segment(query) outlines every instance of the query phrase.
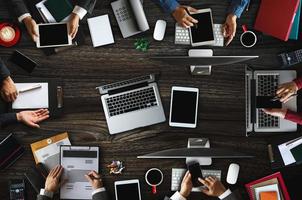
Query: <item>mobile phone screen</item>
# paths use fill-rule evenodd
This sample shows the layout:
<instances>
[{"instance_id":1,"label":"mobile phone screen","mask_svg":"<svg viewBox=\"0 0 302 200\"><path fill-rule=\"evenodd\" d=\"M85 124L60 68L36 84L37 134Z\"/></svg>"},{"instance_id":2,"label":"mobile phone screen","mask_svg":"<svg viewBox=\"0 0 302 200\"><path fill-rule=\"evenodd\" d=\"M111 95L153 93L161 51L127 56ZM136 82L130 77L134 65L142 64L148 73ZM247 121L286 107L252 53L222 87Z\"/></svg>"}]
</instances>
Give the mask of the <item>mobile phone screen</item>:
<instances>
[{"instance_id":1,"label":"mobile phone screen","mask_svg":"<svg viewBox=\"0 0 302 200\"><path fill-rule=\"evenodd\" d=\"M188 164L188 169L191 175L193 186L196 187L200 186L201 184L198 180L198 178L202 178L202 175L199 163L191 163L193 164Z\"/></svg>"},{"instance_id":2,"label":"mobile phone screen","mask_svg":"<svg viewBox=\"0 0 302 200\"><path fill-rule=\"evenodd\" d=\"M26 71L26 72L31 73L37 65L35 62L20 52L18 51L14 51L14 52L11 58L10 57L10 61L17 65Z\"/></svg>"}]
</instances>

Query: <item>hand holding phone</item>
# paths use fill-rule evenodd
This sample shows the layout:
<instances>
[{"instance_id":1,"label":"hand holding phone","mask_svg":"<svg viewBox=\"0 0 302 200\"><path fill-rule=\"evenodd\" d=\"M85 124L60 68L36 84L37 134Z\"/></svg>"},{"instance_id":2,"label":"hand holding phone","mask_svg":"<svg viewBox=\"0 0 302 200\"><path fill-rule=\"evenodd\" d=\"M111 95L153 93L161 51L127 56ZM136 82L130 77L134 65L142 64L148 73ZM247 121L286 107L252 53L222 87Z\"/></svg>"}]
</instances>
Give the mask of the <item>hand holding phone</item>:
<instances>
[{"instance_id":1,"label":"hand holding phone","mask_svg":"<svg viewBox=\"0 0 302 200\"><path fill-rule=\"evenodd\" d=\"M198 180L198 178L202 178L202 173L200 168L200 164L197 162L192 162L187 164L188 169L191 175L192 181L194 187L198 187L202 185L201 184Z\"/></svg>"}]
</instances>

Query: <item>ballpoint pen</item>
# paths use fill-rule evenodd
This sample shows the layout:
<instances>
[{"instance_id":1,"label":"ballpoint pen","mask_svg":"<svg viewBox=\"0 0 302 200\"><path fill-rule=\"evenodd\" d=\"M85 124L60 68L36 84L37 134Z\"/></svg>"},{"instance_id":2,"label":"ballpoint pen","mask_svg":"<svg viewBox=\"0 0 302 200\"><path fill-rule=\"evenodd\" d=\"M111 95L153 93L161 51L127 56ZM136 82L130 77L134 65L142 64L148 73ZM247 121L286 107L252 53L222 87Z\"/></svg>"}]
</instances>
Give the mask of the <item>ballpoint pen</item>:
<instances>
[{"instance_id":1,"label":"ballpoint pen","mask_svg":"<svg viewBox=\"0 0 302 200\"><path fill-rule=\"evenodd\" d=\"M249 0L247 6L246 7L246 11L250 10L249 9L250 3L251 0Z\"/></svg>"},{"instance_id":2,"label":"ballpoint pen","mask_svg":"<svg viewBox=\"0 0 302 200\"><path fill-rule=\"evenodd\" d=\"M29 91L30 91L41 88L43 86L40 84L36 84L38 85L34 85L30 87L20 90L19 89L19 93L23 93Z\"/></svg>"},{"instance_id":3,"label":"ballpoint pen","mask_svg":"<svg viewBox=\"0 0 302 200\"><path fill-rule=\"evenodd\" d=\"M270 100L272 101L277 101L281 99L281 97L276 96L272 99ZM293 97L298 95L299 94L294 94L289 97L289 98Z\"/></svg>"}]
</instances>

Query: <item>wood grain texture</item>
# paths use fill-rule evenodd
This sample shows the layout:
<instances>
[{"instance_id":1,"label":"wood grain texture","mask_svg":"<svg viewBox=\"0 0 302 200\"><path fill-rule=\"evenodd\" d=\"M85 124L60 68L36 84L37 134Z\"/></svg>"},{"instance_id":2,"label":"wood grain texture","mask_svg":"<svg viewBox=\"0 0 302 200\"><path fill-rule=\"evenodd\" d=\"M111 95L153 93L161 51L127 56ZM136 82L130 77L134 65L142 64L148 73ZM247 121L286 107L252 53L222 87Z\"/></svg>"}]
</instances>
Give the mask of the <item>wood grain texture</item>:
<instances>
[{"instance_id":1,"label":"wood grain texture","mask_svg":"<svg viewBox=\"0 0 302 200\"><path fill-rule=\"evenodd\" d=\"M212 147L220 147L233 148L239 151L255 155L255 159L215 159L212 166L206 168L223 170L222 177L224 184L228 166L232 161L240 164L241 168L238 183L230 188L239 190L244 199L248 199L244 187L245 183L272 173L268 159L267 146L272 140L276 141L300 135L300 130L296 133L286 133L279 135L258 135L249 138L245 138L245 108L244 65L239 64L228 66L214 67L212 76L191 77L188 72L188 66L172 66L155 61L149 58L156 55L186 55L190 46L174 45L174 22L171 16L162 12L160 8L151 1L145 0L144 5L150 28L147 32L123 40L110 6L110 0L97 1L93 16L109 14L116 44L93 49L86 20L81 21L81 26L84 30L86 44L52 56L45 56L41 50L35 48L34 44L30 41L25 31L19 44L13 48L6 48L0 47L0 55L3 59L7 60L15 48L38 62L39 65L30 76L9 62L8 65L14 77L25 78L29 77L62 78L64 85L64 115L58 119L50 119L42 123L40 129L32 129L19 124L0 130L1 139L12 131L27 149L25 155L6 171L0 172L0 199L9 199L7 185L10 179L21 178L26 169L34 163L29 144L61 132L67 131L73 145L98 145L101 149L101 156L100 163L105 185L110 195L114 200L113 181L136 178L140 178L143 200L161 199L166 195L170 195L171 167L185 167L184 160L150 160L136 159L136 156L154 151L186 146L188 137L209 137ZM196 129L170 128L168 122L138 129L113 136L109 135L99 95L95 88L96 86L151 73L156 73L160 74L158 82L167 120L169 111L171 87L175 85L199 87L200 97L198 116L198 125ZM225 48L214 47L214 55L260 55L259 59L251 61L251 65L257 68L280 68L276 58L277 53L298 49L302 47L301 41L290 41L285 43L271 37L258 33L258 43L254 48L246 49L240 45L239 38L242 31L240 26L245 23L249 28L253 26L260 0L251 1L249 12L244 12L238 24L236 37L230 46ZM198 8L212 8L215 23L223 23L225 18L229 1L214 0L210 1L191 1L180 1ZM158 167L164 171L164 183L158 187L159 194L154 196L144 180L144 174L150 167ZM302 199L302 195L296 184L302 168L298 166L282 170L290 189L292 200ZM167 19L167 29L164 41L160 42L154 41L152 37L154 26L157 19ZM105 166L113 160L123 160L127 169L122 176L110 176ZM135 50L134 43L137 38L146 38L151 42L149 50L145 53ZM5 0L0 0L0 20L14 18L7 8ZM215 199L199 194L192 194L190 199ZM27 199L35 199L30 191ZM301 64L292 68L299 71Z\"/></svg>"}]
</instances>

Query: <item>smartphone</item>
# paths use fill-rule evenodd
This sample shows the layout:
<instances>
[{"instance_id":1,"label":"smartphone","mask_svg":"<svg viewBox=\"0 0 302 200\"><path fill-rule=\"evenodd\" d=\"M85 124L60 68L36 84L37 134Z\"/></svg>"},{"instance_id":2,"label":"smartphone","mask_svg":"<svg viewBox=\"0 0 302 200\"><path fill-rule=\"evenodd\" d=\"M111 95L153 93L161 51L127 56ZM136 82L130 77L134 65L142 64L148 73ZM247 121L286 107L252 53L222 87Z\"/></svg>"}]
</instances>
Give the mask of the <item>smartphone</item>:
<instances>
[{"instance_id":1,"label":"smartphone","mask_svg":"<svg viewBox=\"0 0 302 200\"><path fill-rule=\"evenodd\" d=\"M10 200L25 200L25 183L23 179L19 179L21 180L11 180L9 184L10 186Z\"/></svg>"},{"instance_id":2,"label":"smartphone","mask_svg":"<svg viewBox=\"0 0 302 200\"><path fill-rule=\"evenodd\" d=\"M12 55L10 59L11 62L17 65L26 71L26 72L31 73L37 65L37 63L28 57L26 56L22 53L16 50L15 50Z\"/></svg>"},{"instance_id":3,"label":"smartphone","mask_svg":"<svg viewBox=\"0 0 302 200\"><path fill-rule=\"evenodd\" d=\"M202 185L198 180L198 178L202 178L202 173L200 168L200 164L197 162L192 162L187 164L187 167L191 175L192 182L194 187L198 187Z\"/></svg>"},{"instance_id":4,"label":"smartphone","mask_svg":"<svg viewBox=\"0 0 302 200\"><path fill-rule=\"evenodd\" d=\"M273 101L274 97L275 96L257 96L256 99L256 107L259 108L282 108L282 104L279 100L275 101Z\"/></svg>"}]
</instances>

